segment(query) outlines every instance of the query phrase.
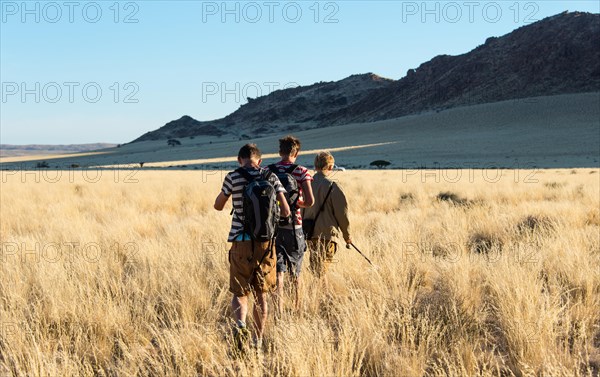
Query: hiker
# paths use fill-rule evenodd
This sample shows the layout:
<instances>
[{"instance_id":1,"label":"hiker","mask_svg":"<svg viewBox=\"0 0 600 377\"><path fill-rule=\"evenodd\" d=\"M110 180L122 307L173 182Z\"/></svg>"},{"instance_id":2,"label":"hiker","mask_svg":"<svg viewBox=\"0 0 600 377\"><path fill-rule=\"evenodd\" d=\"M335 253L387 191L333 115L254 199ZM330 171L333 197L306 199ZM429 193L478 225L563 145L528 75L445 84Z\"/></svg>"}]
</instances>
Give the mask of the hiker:
<instances>
[{"instance_id":1,"label":"hiker","mask_svg":"<svg viewBox=\"0 0 600 377\"><path fill-rule=\"evenodd\" d=\"M241 352L250 336L246 324L246 318L248 310L248 295L252 293L255 300L253 311L254 327L253 342L256 347L260 348L268 313L267 294L273 291L276 283L276 255L274 239L279 218L277 211L283 219L290 216L290 210L284 195L285 190L276 175L266 169L261 168L261 153L255 144L246 144L239 150L238 157L240 168L227 174L224 180L221 191L215 201L214 208L221 211L231 196L233 196L232 224L228 239L232 244L229 254L230 270L230 290L233 294L232 309L236 322L235 337L237 347Z\"/></svg>"},{"instance_id":2,"label":"hiker","mask_svg":"<svg viewBox=\"0 0 600 377\"><path fill-rule=\"evenodd\" d=\"M283 310L284 274L288 271L293 280L295 295L295 309L299 310L300 302L299 291L300 275L306 244L302 227L301 208L308 208L313 205L314 199L311 185L312 177L307 168L295 163L301 148L301 143L299 139L289 135L279 140L279 154L282 160L269 166L269 169L277 175L287 192L286 197L292 213L290 221L281 221L276 240L277 260L277 286L274 297L278 316L282 316Z\"/></svg>"},{"instance_id":3,"label":"hiker","mask_svg":"<svg viewBox=\"0 0 600 377\"><path fill-rule=\"evenodd\" d=\"M304 226L310 252L310 270L318 277L324 276L329 266L334 260L334 256L339 248L335 239L340 233L347 245L352 245L352 240L350 234L350 224L348 216L348 205L346 197L342 189L338 183L331 180L330 176L335 164L334 157L328 152L321 152L316 156L314 165L316 172L312 184L315 200L313 207L304 209Z\"/></svg>"}]
</instances>

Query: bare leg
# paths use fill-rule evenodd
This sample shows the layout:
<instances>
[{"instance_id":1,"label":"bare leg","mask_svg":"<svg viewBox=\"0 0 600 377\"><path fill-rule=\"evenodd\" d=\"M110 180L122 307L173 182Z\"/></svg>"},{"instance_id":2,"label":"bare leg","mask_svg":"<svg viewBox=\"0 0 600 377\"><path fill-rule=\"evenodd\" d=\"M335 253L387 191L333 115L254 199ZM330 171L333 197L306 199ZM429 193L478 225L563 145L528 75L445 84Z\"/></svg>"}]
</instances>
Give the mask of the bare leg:
<instances>
[{"instance_id":1,"label":"bare leg","mask_svg":"<svg viewBox=\"0 0 600 377\"><path fill-rule=\"evenodd\" d=\"M233 315L237 323L242 320L245 324L248 311L248 296L234 296L231 303L232 307Z\"/></svg>"},{"instance_id":2,"label":"bare leg","mask_svg":"<svg viewBox=\"0 0 600 377\"><path fill-rule=\"evenodd\" d=\"M253 310L253 314L254 324L256 332L256 340L262 340L265 325L267 321L268 309L267 298L267 294L261 292L256 294L255 295L255 302Z\"/></svg>"},{"instance_id":3,"label":"bare leg","mask_svg":"<svg viewBox=\"0 0 600 377\"><path fill-rule=\"evenodd\" d=\"M276 290L274 294L276 309L277 316L281 317L283 313L284 303L283 304L284 298L284 273L282 272L277 272L277 286Z\"/></svg>"},{"instance_id":4,"label":"bare leg","mask_svg":"<svg viewBox=\"0 0 600 377\"><path fill-rule=\"evenodd\" d=\"M299 276L294 278L294 282L295 298L295 306L294 306L296 311L299 311L301 306L299 289L300 287L300 278Z\"/></svg>"}]
</instances>

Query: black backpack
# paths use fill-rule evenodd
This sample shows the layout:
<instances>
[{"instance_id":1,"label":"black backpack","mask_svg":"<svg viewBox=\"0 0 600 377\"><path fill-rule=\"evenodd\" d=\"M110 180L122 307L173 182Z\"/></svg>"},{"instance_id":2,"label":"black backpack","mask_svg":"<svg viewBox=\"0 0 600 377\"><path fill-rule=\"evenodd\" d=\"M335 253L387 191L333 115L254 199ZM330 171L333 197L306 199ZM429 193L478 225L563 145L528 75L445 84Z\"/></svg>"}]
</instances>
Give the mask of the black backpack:
<instances>
[{"instance_id":1,"label":"black backpack","mask_svg":"<svg viewBox=\"0 0 600 377\"><path fill-rule=\"evenodd\" d=\"M294 177L292 173L299 166L293 164L288 167L285 171L281 172L275 163L268 166L269 170L277 176L286 191L285 196L288 204L292 213L292 217L291 219L293 222L296 213L297 205L298 199L299 201L300 192L297 180ZM289 219L280 219L280 225L285 225L289 223Z\"/></svg>"},{"instance_id":2,"label":"black backpack","mask_svg":"<svg viewBox=\"0 0 600 377\"><path fill-rule=\"evenodd\" d=\"M271 241L275 237L279 219L279 207L277 201L277 194L274 186L269 180L272 174L269 170L261 169L260 174L256 176L251 175L245 168L240 168L235 171L248 181L243 190L243 199L244 231L251 236L253 240L261 242Z\"/></svg>"}]
</instances>

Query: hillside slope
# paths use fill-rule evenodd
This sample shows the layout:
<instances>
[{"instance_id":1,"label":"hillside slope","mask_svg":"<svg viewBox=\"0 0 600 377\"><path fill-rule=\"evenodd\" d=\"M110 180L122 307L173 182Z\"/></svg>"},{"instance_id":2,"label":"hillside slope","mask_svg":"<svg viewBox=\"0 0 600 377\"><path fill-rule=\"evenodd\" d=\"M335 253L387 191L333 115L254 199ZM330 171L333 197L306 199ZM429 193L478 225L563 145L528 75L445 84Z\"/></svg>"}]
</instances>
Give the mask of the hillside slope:
<instances>
[{"instance_id":1,"label":"hillside slope","mask_svg":"<svg viewBox=\"0 0 600 377\"><path fill-rule=\"evenodd\" d=\"M505 36L488 38L484 44L465 54L457 56L440 55L409 72L400 80L386 79L371 73L351 76L336 82L325 82L277 91L252 100L224 118L212 121L198 121L188 116L184 116L138 138L134 142L205 135L213 136L258 137L276 133L311 129L360 122L364 123L431 111L438 111L459 106L494 102L511 99L570 93L594 92L600 90L600 15L576 12L570 13L565 12L517 29Z\"/></svg>"}]
</instances>

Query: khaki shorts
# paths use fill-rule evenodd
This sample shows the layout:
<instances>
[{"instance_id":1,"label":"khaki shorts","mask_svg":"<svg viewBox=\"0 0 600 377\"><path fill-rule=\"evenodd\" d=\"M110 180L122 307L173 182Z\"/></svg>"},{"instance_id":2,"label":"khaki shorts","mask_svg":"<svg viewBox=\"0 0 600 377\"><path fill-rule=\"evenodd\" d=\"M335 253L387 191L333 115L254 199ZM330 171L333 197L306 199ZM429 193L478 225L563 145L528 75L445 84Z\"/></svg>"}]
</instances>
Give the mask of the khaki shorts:
<instances>
[{"instance_id":1,"label":"khaki shorts","mask_svg":"<svg viewBox=\"0 0 600 377\"><path fill-rule=\"evenodd\" d=\"M230 291L236 296L245 296L252 292L260 293L265 292L272 292L276 285L276 261L275 242L254 242L254 248L252 248L252 241L234 241L229 252L230 272ZM258 269L259 264L265 253L269 253L264 258Z\"/></svg>"},{"instance_id":2,"label":"khaki shorts","mask_svg":"<svg viewBox=\"0 0 600 377\"><path fill-rule=\"evenodd\" d=\"M312 273L319 277L323 276L327 271L330 265L335 262L334 257L338 249L336 241L318 238L320 239L314 239L308 240L308 248L310 251L310 269Z\"/></svg>"}]
</instances>

